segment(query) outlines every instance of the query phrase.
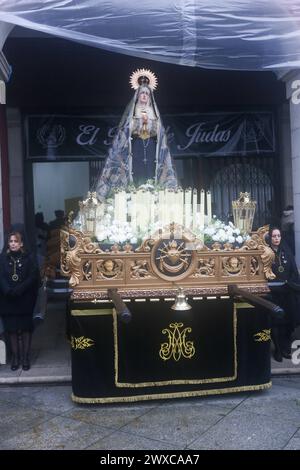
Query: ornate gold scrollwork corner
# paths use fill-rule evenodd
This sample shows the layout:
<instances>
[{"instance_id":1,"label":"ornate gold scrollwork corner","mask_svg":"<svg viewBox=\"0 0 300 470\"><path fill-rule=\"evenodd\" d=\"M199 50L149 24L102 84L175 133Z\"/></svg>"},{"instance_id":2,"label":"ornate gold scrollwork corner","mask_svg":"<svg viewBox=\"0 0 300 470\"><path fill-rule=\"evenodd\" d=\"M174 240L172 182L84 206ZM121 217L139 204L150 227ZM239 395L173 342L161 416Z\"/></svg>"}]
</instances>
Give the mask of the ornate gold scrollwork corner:
<instances>
[{"instance_id":1,"label":"ornate gold scrollwork corner","mask_svg":"<svg viewBox=\"0 0 300 470\"><path fill-rule=\"evenodd\" d=\"M269 246L266 240L266 236L268 233L269 229L269 225L264 225L264 226L260 228L255 232L252 233L251 238L245 241L243 245L238 251L243 250L249 250L259 249L263 246Z\"/></svg>"},{"instance_id":2,"label":"ornate gold scrollwork corner","mask_svg":"<svg viewBox=\"0 0 300 470\"><path fill-rule=\"evenodd\" d=\"M195 349L193 341L187 341L186 338L187 334L192 332L192 328L188 327L184 327L184 323L171 323L168 328L163 329L162 333L168 336L168 342L162 343L159 353L160 358L165 361L172 359L177 362L182 358L191 359L195 354Z\"/></svg>"},{"instance_id":3,"label":"ornate gold scrollwork corner","mask_svg":"<svg viewBox=\"0 0 300 470\"><path fill-rule=\"evenodd\" d=\"M273 251L269 246L265 245L265 246L262 245L259 247L263 249L263 254L262 252L261 257L263 265L263 271L267 280L274 280L276 277L272 270L272 263L274 262L275 256L274 252Z\"/></svg>"},{"instance_id":4,"label":"ornate gold scrollwork corner","mask_svg":"<svg viewBox=\"0 0 300 470\"><path fill-rule=\"evenodd\" d=\"M70 277L69 283L71 287L74 287L80 283L82 272L85 279L88 280L92 277L89 274L89 279L85 276L90 271L82 271L80 254L84 253L89 254L99 254L104 252L99 247L97 243L92 242L91 238L79 231L74 230L71 227L67 230L61 229L61 270L64 276Z\"/></svg>"},{"instance_id":5,"label":"ornate gold scrollwork corner","mask_svg":"<svg viewBox=\"0 0 300 470\"><path fill-rule=\"evenodd\" d=\"M272 270L272 264L274 260L275 256L273 251L268 244L266 240L266 236L269 230L269 225L265 225L252 234L251 238L245 242L243 246L237 251L250 250L257 250L262 251L260 255L263 265L263 270L266 280L272 280L276 277Z\"/></svg>"},{"instance_id":6,"label":"ornate gold scrollwork corner","mask_svg":"<svg viewBox=\"0 0 300 470\"><path fill-rule=\"evenodd\" d=\"M256 233L264 245L268 246L268 244L266 240L266 235L268 234L270 225L264 225L264 226L259 228Z\"/></svg>"},{"instance_id":7,"label":"ornate gold scrollwork corner","mask_svg":"<svg viewBox=\"0 0 300 470\"><path fill-rule=\"evenodd\" d=\"M69 284L72 288L79 284L81 272L80 267L81 263L81 259L78 255L79 253L79 249L73 250L67 250L62 244L61 255L61 268L62 274L70 278Z\"/></svg>"},{"instance_id":8,"label":"ornate gold scrollwork corner","mask_svg":"<svg viewBox=\"0 0 300 470\"><path fill-rule=\"evenodd\" d=\"M254 341L257 342L266 342L271 340L271 330L269 329L265 329L253 335Z\"/></svg>"}]
</instances>

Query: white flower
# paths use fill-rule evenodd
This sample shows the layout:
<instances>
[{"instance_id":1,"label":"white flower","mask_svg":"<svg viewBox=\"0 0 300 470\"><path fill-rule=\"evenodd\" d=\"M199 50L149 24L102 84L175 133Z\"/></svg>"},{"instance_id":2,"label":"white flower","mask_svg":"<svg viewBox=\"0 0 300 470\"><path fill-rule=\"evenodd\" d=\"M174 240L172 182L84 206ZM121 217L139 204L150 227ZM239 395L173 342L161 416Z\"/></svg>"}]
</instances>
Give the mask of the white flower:
<instances>
[{"instance_id":1,"label":"white flower","mask_svg":"<svg viewBox=\"0 0 300 470\"><path fill-rule=\"evenodd\" d=\"M201 230L200 227L197 227L197 235L200 233L205 235L207 237L207 241L221 242L222 243L228 242L233 244L235 243L242 244L250 236L246 235L242 236L240 233L240 229L236 228L232 222L229 222L227 225L215 217L211 220L210 224L205 226L204 230Z\"/></svg>"},{"instance_id":2,"label":"white flower","mask_svg":"<svg viewBox=\"0 0 300 470\"><path fill-rule=\"evenodd\" d=\"M211 226L209 226L205 228L204 231L205 234L210 235L212 236L215 232L215 228Z\"/></svg>"}]
</instances>

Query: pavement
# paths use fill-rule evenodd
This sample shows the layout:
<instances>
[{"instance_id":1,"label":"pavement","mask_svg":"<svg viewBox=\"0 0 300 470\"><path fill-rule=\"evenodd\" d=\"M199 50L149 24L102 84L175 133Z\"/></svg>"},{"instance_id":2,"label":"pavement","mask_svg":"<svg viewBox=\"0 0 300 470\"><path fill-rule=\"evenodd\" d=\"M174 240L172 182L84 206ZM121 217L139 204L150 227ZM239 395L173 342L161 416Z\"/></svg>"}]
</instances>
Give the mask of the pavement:
<instances>
[{"instance_id":1,"label":"pavement","mask_svg":"<svg viewBox=\"0 0 300 470\"><path fill-rule=\"evenodd\" d=\"M280 449L293 450L300 449L300 369L287 360L281 363L272 362L272 386L269 390L198 398L153 401L128 404L83 405L72 402L70 348L65 336L65 323L64 304L55 303L49 306L45 322L35 331L32 349L32 368L28 371L11 371L9 364L0 366L0 450L19 449L83 450L92 449L100 451L115 450L179 450L226 449Z\"/></svg>"},{"instance_id":2,"label":"pavement","mask_svg":"<svg viewBox=\"0 0 300 470\"><path fill-rule=\"evenodd\" d=\"M114 450L121 450L125 456L132 450L155 450L168 451L185 449L193 454L197 451L206 449L219 450L229 449L252 450L300 450L300 381L298 376L274 377L272 388L264 392L244 393L188 399L164 400L118 405L80 405L72 402L70 397L71 391L71 384L49 384L9 386L4 384L0 388L0 450L97 450L97 455L106 455ZM6 456L1 453L1 459Z\"/></svg>"}]
</instances>

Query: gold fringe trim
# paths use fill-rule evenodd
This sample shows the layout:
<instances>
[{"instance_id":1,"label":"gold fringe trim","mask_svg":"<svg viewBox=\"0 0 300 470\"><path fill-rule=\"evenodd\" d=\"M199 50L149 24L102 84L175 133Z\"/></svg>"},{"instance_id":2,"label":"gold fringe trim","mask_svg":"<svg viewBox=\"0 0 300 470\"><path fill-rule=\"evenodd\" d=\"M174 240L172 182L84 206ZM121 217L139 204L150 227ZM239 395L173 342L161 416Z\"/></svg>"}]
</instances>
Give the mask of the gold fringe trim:
<instances>
[{"instance_id":1,"label":"gold fringe trim","mask_svg":"<svg viewBox=\"0 0 300 470\"><path fill-rule=\"evenodd\" d=\"M127 403L131 402L153 400L159 399L182 398L204 396L215 395L219 395L229 393L234 393L252 391L264 390L269 389L272 385L271 381L264 384L258 385L253 385L220 389L205 390L201 391L180 392L168 393L164 394L162 393L158 394L134 396L122 397L93 398L84 398L78 397L72 393L71 395L72 401L78 403L105 404L123 402Z\"/></svg>"},{"instance_id":2,"label":"gold fringe trim","mask_svg":"<svg viewBox=\"0 0 300 470\"><path fill-rule=\"evenodd\" d=\"M254 306L248 303L244 302L237 302L233 304L235 305L237 309L250 308L255 308Z\"/></svg>"},{"instance_id":3,"label":"gold fringe trim","mask_svg":"<svg viewBox=\"0 0 300 470\"><path fill-rule=\"evenodd\" d=\"M75 310L71 310L71 315L74 316L97 316L112 315L113 311L113 309L73 309Z\"/></svg>"}]
</instances>

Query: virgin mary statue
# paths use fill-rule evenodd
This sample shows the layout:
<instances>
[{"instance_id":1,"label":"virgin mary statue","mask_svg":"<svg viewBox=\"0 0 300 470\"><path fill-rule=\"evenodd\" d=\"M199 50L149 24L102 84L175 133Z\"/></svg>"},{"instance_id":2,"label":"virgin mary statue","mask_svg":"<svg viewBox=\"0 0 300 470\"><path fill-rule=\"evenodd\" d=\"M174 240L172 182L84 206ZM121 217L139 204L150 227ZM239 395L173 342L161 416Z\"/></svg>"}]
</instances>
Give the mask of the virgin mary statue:
<instances>
[{"instance_id":1,"label":"virgin mary statue","mask_svg":"<svg viewBox=\"0 0 300 470\"><path fill-rule=\"evenodd\" d=\"M163 188L176 189L178 185L176 174L168 146L166 133L152 92L157 88L157 80L155 76L150 70L139 69L130 76L130 83L135 92L122 117L115 135L101 174L96 183L95 189L100 200L104 200L112 190L119 188L126 188L133 185L137 187L144 184L150 179L157 185Z\"/></svg>"}]
</instances>

